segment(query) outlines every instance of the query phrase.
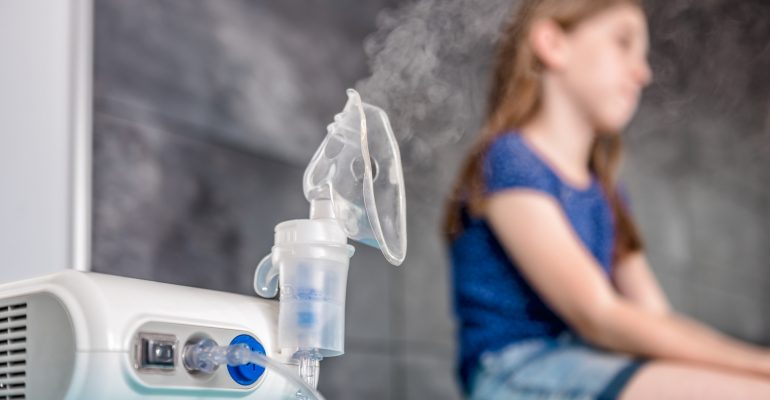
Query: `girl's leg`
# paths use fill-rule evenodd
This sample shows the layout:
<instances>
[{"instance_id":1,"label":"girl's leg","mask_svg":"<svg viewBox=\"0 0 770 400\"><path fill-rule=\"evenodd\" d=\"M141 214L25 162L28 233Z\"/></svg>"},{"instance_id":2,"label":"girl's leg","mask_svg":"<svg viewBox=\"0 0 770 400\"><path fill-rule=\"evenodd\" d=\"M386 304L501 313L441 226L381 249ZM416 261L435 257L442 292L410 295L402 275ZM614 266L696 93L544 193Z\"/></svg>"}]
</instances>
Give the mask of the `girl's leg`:
<instances>
[{"instance_id":1,"label":"girl's leg","mask_svg":"<svg viewBox=\"0 0 770 400\"><path fill-rule=\"evenodd\" d=\"M621 394L620 400L661 399L696 399L700 400L715 399L770 399L770 378L695 365L662 361L651 361L641 368L628 383Z\"/></svg>"}]
</instances>

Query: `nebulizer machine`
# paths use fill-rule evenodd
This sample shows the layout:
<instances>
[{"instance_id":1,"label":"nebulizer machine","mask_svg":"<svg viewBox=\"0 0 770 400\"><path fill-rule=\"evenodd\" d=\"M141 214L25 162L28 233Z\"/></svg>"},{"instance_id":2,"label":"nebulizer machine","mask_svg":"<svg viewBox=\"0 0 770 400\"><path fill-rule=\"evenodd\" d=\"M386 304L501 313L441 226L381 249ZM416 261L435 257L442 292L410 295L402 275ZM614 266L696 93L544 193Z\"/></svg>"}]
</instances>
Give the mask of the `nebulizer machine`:
<instances>
[{"instance_id":1,"label":"nebulizer machine","mask_svg":"<svg viewBox=\"0 0 770 400\"><path fill-rule=\"evenodd\" d=\"M303 177L304 194L309 203L309 218L282 222L276 226L273 251L258 264L254 277L255 297L88 272L70 271L0 285L0 367L0 398L27 399L112 399L161 398L171 400L215 398L264 398L323 399L316 390L321 359L344 354L345 299L349 261L355 250L348 239L381 249L387 261L398 266L404 259L406 250L405 195L399 150L385 111L361 101L359 94L350 88L345 108L327 128L327 135L312 158ZM280 302L268 300L280 292Z\"/></svg>"},{"instance_id":2,"label":"nebulizer machine","mask_svg":"<svg viewBox=\"0 0 770 400\"><path fill-rule=\"evenodd\" d=\"M304 173L303 189L310 206L309 218L282 222L275 227L275 239L272 252L259 263L255 274L254 287L259 296L273 298L281 288L277 342L281 352L290 355L298 363L300 376L311 386L317 385L319 363L322 358L344 354L345 298L349 261L355 248L347 243L348 239L381 249L387 261L394 265L401 265L406 253L406 223L404 183L399 150L386 113L379 108L363 102L355 90L349 88L347 105L327 128L328 134L316 152Z\"/></svg>"}]
</instances>

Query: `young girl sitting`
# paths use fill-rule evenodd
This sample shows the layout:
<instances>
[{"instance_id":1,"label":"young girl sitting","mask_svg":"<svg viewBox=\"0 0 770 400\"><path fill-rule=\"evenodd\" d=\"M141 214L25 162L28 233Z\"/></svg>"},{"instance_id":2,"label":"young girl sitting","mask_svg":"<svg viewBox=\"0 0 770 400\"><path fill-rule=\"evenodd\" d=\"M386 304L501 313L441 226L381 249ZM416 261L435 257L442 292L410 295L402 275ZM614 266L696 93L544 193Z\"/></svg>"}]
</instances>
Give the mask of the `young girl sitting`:
<instances>
[{"instance_id":1,"label":"young girl sitting","mask_svg":"<svg viewBox=\"0 0 770 400\"><path fill-rule=\"evenodd\" d=\"M462 169L447 207L444 229L451 248L456 311L459 319L460 377L470 399L682 399L770 399L770 350L731 338L671 310L644 257L642 241L629 212L627 200L615 181L621 150L619 134L636 111L641 91L652 80L647 58L648 35L645 17L639 0L523 0L501 38L492 79L485 125Z\"/></svg>"}]
</instances>

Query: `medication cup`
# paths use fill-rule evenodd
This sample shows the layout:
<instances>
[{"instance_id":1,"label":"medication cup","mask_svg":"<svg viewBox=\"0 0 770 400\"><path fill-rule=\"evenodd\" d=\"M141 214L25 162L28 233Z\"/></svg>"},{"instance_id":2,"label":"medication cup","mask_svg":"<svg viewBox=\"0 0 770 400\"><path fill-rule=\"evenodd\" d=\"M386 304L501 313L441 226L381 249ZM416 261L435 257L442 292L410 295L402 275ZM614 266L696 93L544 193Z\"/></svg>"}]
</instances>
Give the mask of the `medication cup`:
<instances>
[{"instance_id":1,"label":"medication cup","mask_svg":"<svg viewBox=\"0 0 770 400\"><path fill-rule=\"evenodd\" d=\"M291 354L299 350L309 351L316 350L322 358L344 354L345 303L347 276L350 258L356 249L347 243L347 236L335 219L287 220L275 227L275 244L271 253L260 263L262 271L277 271L280 277L280 303L278 344L281 351Z\"/></svg>"}]
</instances>

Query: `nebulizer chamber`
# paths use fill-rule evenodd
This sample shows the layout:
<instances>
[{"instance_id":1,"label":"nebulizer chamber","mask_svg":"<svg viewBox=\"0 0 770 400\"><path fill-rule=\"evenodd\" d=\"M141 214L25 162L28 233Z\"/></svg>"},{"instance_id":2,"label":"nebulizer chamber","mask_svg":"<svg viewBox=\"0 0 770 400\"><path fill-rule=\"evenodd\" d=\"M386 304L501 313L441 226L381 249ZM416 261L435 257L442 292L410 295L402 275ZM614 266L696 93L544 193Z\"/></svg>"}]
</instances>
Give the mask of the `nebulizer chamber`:
<instances>
[{"instance_id":1,"label":"nebulizer chamber","mask_svg":"<svg viewBox=\"0 0 770 400\"><path fill-rule=\"evenodd\" d=\"M282 354L289 354L299 365L300 374L313 388L317 383L319 361L323 358L344 354L344 317L347 276L350 258L355 248L347 243L347 238L379 249L391 264L400 265L406 253L405 196L399 150L386 113L379 108L362 102L357 92L349 88L347 102L344 109L327 128L327 135L309 163L303 178L303 191L310 204L310 218L282 222L275 227L275 239L271 254L265 257L256 268L254 288L261 297L274 298L280 285L278 344Z\"/></svg>"}]
</instances>

